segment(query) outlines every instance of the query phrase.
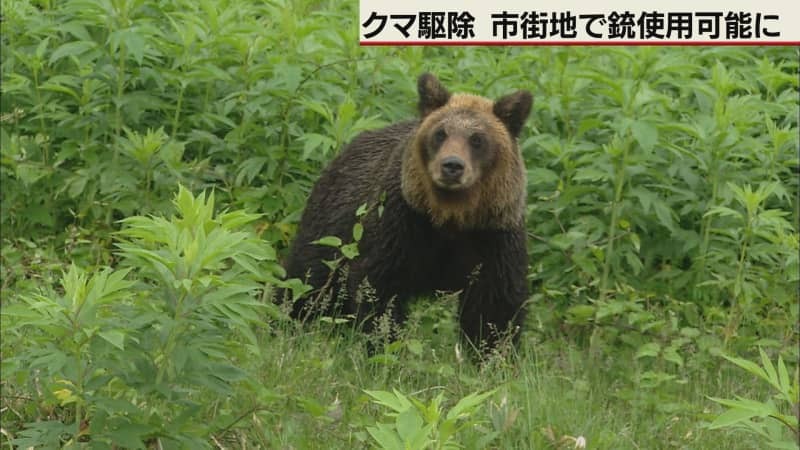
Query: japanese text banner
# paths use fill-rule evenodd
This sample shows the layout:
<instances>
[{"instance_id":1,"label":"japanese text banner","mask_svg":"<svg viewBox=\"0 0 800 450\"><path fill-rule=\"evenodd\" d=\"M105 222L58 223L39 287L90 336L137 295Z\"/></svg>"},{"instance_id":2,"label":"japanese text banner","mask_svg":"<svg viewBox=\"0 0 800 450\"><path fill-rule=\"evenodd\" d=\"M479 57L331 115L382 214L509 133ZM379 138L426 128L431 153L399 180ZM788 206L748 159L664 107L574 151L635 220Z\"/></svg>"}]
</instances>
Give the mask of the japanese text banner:
<instances>
[{"instance_id":1,"label":"japanese text banner","mask_svg":"<svg viewBox=\"0 0 800 450\"><path fill-rule=\"evenodd\" d=\"M360 0L360 39L361 45L800 45L800 1L768 0L758 2L735 0L701 2L685 0L646 2L627 0L608 0L599 4L576 0L556 2L508 0L492 1L429 1L409 0L401 2L391 2L384 0Z\"/></svg>"}]
</instances>

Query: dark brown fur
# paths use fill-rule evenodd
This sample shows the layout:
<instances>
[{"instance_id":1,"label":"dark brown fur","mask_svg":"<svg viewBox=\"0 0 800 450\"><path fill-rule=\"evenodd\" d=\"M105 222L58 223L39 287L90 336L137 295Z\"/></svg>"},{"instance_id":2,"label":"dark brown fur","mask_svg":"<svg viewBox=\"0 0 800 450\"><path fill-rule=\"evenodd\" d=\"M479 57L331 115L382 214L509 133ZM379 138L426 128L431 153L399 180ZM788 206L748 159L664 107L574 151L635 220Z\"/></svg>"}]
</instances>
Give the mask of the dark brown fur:
<instances>
[{"instance_id":1,"label":"dark brown fur","mask_svg":"<svg viewBox=\"0 0 800 450\"><path fill-rule=\"evenodd\" d=\"M404 306L411 297L442 291L460 291L459 321L464 335L476 346L493 345L504 332L517 333L526 313L524 305L528 295L526 240L524 224L525 196L525 170L515 139L530 111L531 95L523 90L494 102L481 97L465 94L450 94L433 75L425 74L418 81L420 120L400 123L358 135L324 171L313 188L287 261L287 276L304 279L315 289L293 305L292 315L297 318L318 314L351 313L370 331L387 313L397 325L405 320ZM339 257L336 249L311 243L329 234L347 240L352 234L356 209L365 202L372 208L364 220L364 233L359 245L360 255L334 274L321 262ZM454 188L441 182L442 161L453 156L464 162L463 172ZM368 283L374 290L374 301L366 303L360 294ZM383 215L377 215L377 205L383 198ZM441 142L433 135L440 129Z\"/></svg>"}]
</instances>

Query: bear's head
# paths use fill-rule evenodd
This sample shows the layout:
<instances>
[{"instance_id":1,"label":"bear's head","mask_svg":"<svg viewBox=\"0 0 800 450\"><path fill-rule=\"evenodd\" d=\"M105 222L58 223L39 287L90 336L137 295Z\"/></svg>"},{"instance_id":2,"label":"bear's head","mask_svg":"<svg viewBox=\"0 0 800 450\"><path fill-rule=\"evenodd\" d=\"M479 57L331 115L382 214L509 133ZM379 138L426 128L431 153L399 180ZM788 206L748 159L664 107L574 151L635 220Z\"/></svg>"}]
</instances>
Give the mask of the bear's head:
<instances>
[{"instance_id":1,"label":"bear's head","mask_svg":"<svg viewBox=\"0 0 800 450\"><path fill-rule=\"evenodd\" d=\"M528 91L519 91L494 101L479 96L467 94L451 94L433 75L425 73L418 80L420 123L405 152L403 160L402 187L404 198L414 208L428 214L434 225L466 230L491 228L504 229L518 227L523 222L526 183L524 166L516 140L531 110L532 96Z\"/></svg>"}]
</instances>

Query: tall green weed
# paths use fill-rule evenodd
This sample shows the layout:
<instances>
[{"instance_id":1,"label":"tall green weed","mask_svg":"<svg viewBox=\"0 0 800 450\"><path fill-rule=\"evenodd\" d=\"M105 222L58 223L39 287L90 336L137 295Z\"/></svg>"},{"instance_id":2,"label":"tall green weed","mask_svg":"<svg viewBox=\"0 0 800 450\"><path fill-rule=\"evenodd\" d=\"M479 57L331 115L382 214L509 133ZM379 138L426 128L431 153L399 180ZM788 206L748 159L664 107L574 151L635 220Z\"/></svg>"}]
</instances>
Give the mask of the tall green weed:
<instances>
[{"instance_id":1,"label":"tall green weed","mask_svg":"<svg viewBox=\"0 0 800 450\"><path fill-rule=\"evenodd\" d=\"M205 448L213 434L226 431L247 408L257 409L276 396L258 383L256 374L246 372L244 362L262 355L254 329L260 327L268 317L281 314L275 305L262 299L282 274L273 247L241 228L259 216L238 211L215 214L213 195L195 197L182 188L175 197L176 214L169 218L136 216L126 219L117 245L121 259L116 269L106 268L89 272L73 265L63 274L60 289L21 295L17 303L4 306L2 313L4 335L15 339L19 344L13 355L3 356L3 379L14 384L10 392L34 396L33 401L21 403L28 419L13 443L19 447L54 448L88 442L95 448L146 448L153 445L174 448Z\"/></svg>"}]
</instances>

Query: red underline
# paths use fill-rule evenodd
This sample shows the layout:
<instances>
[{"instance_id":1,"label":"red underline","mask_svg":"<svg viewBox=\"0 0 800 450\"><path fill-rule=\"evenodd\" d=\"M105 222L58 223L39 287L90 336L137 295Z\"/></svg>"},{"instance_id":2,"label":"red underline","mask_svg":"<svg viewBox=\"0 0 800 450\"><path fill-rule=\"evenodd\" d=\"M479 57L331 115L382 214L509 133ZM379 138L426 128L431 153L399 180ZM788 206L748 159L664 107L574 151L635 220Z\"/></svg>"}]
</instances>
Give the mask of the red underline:
<instances>
[{"instance_id":1,"label":"red underline","mask_svg":"<svg viewBox=\"0 0 800 450\"><path fill-rule=\"evenodd\" d=\"M755 41L751 40L733 41L527 41L484 41L435 40L431 41L360 41L360 46L800 46L800 41Z\"/></svg>"}]
</instances>

